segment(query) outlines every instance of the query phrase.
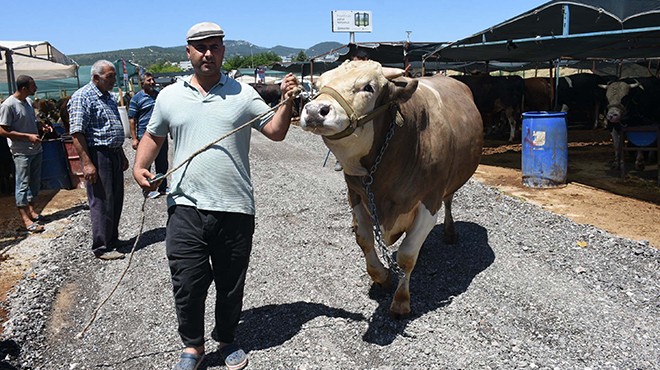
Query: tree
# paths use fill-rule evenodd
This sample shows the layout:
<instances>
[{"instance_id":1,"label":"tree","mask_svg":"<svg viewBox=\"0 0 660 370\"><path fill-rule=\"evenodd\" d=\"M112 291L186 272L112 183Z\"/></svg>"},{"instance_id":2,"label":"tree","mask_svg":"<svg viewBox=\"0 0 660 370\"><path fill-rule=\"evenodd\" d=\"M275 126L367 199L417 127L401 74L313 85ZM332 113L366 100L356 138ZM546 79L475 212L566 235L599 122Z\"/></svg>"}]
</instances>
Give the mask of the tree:
<instances>
[{"instance_id":1,"label":"tree","mask_svg":"<svg viewBox=\"0 0 660 370\"><path fill-rule=\"evenodd\" d=\"M150 72L153 73L162 73L177 72L181 72L182 70L179 66L170 62L165 61L161 61L151 65L146 69Z\"/></svg>"},{"instance_id":2,"label":"tree","mask_svg":"<svg viewBox=\"0 0 660 370\"><path fill-rule=\"evenodd\" d=\"M293 60L294 61L296 61L303 62L308 60L308 57L305 52L301 50L298 54Z\"/></svg>"},{"instance_id":3,"label":"tree","mask_svg":"<svg viewBox=\"0 0 660 370\"><path fill-rule=\"evenodd\" d=\"M244 68L253 68L258 66L262 66L271 65L282 60L278 55L272 52L263 53L247 56L235 55L225 59L223 66L223 70L230 71L235 69Z\"/></svg>"}]
</instances>

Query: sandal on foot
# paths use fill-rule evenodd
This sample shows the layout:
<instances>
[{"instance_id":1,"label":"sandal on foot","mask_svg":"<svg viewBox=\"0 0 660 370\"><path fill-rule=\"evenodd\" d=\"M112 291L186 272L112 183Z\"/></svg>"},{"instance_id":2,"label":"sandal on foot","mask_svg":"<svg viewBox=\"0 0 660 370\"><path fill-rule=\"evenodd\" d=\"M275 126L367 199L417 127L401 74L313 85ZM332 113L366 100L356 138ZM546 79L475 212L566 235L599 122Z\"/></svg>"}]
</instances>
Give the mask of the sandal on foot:
<instances>
[{"instance_id":1,"label":"sandal on foot","mask_svg":"<svg viewBox=\"0 0 660 370\"><path fill-rule=\"evenodd\" d=\"M44 222L46 221L46 217L38 213L36 217L30 217L30 219L34 222Z\"/></svg>"},{"instance_id":2,"label":"sandal on foot","mask_svg":"<svg viewBox=\"0 0 660 370\"><path fill-rule=\"evenodd\" d=\"M174 370L197 370L204 358L204 354L196 355L189 353L184 352L180 355L180 359L173 369Z\"/></svg>"},{"instance_id":3,"label":"sandal on foot","mask_svg":"<svg viewBox=\"0 0 660 370\"><path fill-rule=\"evenodd\" d=\"M39 233L45 231L45 227L35 222L33 222L33 223L23 229L25 231L32 234Z\"/></svg>"},{"instance_id":4,"label":"sandal on foot","mask_svg":"<svg viewBox=\"0 0 660 370\"><path fill-rule=\"evenodd\" d=\"M220 354L228 370L238 370L243 369L247 366L248 362L248 358L245 352L241 349L234 343L231 343L226 345L219 349Z\"/></svg>"}]
</instances>

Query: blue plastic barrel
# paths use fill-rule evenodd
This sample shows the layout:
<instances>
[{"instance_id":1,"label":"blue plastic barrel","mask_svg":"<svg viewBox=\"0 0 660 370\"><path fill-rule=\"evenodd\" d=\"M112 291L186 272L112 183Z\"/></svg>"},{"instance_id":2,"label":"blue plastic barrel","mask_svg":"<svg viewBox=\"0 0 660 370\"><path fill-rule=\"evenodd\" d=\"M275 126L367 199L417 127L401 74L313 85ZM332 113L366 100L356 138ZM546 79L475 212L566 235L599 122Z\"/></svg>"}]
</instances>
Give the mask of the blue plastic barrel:
<instances>
[{"instance_id":1,"label":"blue plastic barrel","mask_svg":"<svg viewBox=\"0 0 660 370\"><path fill-rule=\"evenodd\" d=\"M67 159L61 139L55 139L51 140L42 141L43 155L41 177L41 189L71 189L71 182L69 177L69 173L67 165Z\"/></svg>"},{"instance_id":2,"label":"blue plastic barrel","mask_svg":"<svg viewBox=\"0 0 660 370\"><path fill-rule=\"evenodd\" d=\"M556 112L534 111L523 113L522 152L522 182L524 186L535 188L554 188L566 186L568 157L567 144L567 129L566 112Z\"/></svg>"}]
</instances>

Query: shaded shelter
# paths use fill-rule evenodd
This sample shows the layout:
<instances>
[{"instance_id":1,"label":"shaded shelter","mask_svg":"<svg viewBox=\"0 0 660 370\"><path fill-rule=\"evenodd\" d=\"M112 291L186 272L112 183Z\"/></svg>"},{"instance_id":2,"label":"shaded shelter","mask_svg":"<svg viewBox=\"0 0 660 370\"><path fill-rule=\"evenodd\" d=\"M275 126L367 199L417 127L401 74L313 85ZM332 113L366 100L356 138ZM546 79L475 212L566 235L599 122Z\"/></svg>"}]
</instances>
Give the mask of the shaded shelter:
<instances>
[{"instance_id":1,"label":"shaded shelter","mask_svg":"<svg viewBox=\"0 0 660 370\"><path fill-rule=\"evenodd\" d=\"M51 45L48 41L0 41L0 57L3 61L0 65L0 83L6 83L8 95L15 91L15 78L22 74L29 75L36 80L50 80L77 77L78 65L71 59Z\"/></svg>"},{"instance_id":2,"label":"shaded shelter","mask_svg":"<svg viewBox=\"0 0 660 370\"><path fill-rule=\"evenodd\" d=\"M584 0L576 1L554 0L466 38L441 46L424 56L424 61L437 59L456 62L463 61L529 62L531 66L554 66L561 60L594 61L607 61L619 63L625 60L636 60L660 57L660 0Z\"/></svg>"}]
</instances>

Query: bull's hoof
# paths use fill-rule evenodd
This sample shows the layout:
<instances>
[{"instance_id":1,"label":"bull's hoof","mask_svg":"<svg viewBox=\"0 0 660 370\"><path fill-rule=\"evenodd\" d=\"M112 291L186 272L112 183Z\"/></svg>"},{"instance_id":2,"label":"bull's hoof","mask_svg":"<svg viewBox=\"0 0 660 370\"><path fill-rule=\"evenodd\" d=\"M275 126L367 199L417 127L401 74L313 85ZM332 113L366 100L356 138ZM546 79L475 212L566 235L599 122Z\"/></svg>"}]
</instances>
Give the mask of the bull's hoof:
<instances>
[{"instance_id":1,"label":"bull's hoof","mask_svg":"<svg viewBox=\"0 0 660 370\"><path fill-rule=\"evenodd\" d=\"M621 167L620 162L617 160L615 160L610 163L610 168L613 170L619 170Z\"/></svg>"},{"instance_id":2,"label":"bull's hoof","mask_svg":"<svg viewBox=\"0 0 660 370\"><path fill-rule=\"evenodd\" d=\"M645 167L645 163L643 162L636 162L635 165L635 169L638 171L644 171Z\"/></svg>"},{"instance_id":3,"label":"bull's hoof","mask_svg":"<svg viewBox=\"0 0 660 370\"><path fill-rule=\"evenodd\" d=\"M390 312L390 316L392 319L399 320L407 319L407 318L411 317L411 313L409 312L405 314L396 313L391 311Z\"/></svg>"},{"instance_id":4,"label":"bull's hoof","mask_svg":"<svg viewBox=\"0 0 660 370\"><path fill-rule=\"evenodd\" d=\"M407 318L411 316L410 302L399 302L393 301L389 311L390 317L398 320Z\"/></svg>"}]
</instances>

